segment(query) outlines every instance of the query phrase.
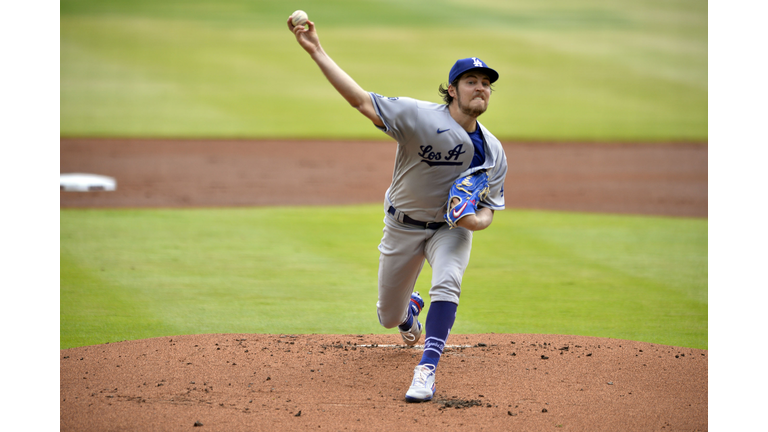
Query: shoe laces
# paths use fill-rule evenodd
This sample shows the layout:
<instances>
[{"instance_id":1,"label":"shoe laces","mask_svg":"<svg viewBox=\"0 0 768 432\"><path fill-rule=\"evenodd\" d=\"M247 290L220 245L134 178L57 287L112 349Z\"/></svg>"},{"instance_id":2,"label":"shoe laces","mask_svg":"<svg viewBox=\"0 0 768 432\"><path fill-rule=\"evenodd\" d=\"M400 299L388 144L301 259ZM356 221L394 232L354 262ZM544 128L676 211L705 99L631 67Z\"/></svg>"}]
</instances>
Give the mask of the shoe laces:
<instances>
[{"instance_id":1,"label":"shoe laces","mask_svg":"<svg viewBox=\"0 0 768 432\"><path fill-rule=\"evenodd\" d=\"M435 366L431 365L420 365L416 367L416 372L414 378L413 385L425 387L428 377L434 373Z\"/></svg>"}]
</instances>

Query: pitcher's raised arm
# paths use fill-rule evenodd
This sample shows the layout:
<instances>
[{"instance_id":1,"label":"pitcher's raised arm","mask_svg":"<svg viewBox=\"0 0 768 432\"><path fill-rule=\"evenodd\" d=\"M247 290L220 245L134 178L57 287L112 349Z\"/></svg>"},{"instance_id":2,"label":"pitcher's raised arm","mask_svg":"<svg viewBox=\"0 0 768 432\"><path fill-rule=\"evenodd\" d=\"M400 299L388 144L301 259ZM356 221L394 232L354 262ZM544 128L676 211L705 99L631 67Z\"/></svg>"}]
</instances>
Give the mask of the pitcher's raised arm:
<instances>
[{"instance_id":1,"label":"pitcher's raised arm","mask_svg":"<svg viewBox=\"0 0 768 432\"><path fill-rule=\"evenodd\" d=\"M384 127L384 123L377 115L369 93L359 85L326 54L319 41L314 22L307 20L307 26L302 25L294 26L290 16L287 21L288 27L294 34L298 42L308 53L318 66L328 80L334 87L347 101L351 105L372 121L377 126Z\"/></svg>"}]
</instances>

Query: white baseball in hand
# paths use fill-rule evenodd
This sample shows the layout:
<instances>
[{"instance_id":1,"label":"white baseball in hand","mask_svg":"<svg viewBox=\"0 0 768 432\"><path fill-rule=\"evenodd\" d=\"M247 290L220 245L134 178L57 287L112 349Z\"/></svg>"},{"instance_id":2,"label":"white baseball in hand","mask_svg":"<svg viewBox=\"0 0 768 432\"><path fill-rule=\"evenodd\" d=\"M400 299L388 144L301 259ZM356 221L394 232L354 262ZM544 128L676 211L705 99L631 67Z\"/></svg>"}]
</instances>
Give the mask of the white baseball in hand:
<instances>
[{"instance_id":1,"label":"white baseball in hand","mask_svg":"<svg viewBox=\"0 0 768 432\"><path fill-rule=\"evenodd\" d=\"M292 21L293 26L305 25L308 19L308 17L307 13L302 10L297 10L291 15L292 19L291 23Z\"/></svg>"}]
</instances>

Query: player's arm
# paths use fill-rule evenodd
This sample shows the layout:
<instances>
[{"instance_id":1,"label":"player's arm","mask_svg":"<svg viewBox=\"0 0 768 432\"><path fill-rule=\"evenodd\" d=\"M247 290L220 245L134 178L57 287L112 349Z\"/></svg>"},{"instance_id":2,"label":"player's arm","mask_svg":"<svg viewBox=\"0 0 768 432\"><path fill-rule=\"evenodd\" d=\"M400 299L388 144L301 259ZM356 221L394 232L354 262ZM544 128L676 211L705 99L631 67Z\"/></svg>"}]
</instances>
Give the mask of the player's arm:
<instances>
[{"instance_id":1,"label":"player's arm","mask_svg":"<svg viewBox=\"0 0 768 432\"><path fill-rule=\"evenodd\" d=\"M377 114L369 93L362 88L327 55L320 44L318 36L313 22L307 21L308 27L293 25L289 16L287 23L290 30L294 33L299 44L304 48L319 67L327 79L334 87L347 101L351 105L372 121L377 126L384 127L384 123Z\"/></svg>"},{"instance_id":2,"label":"player's arm","mask_svg":"<svg viewBox=\"0 0 768 432\"><path fill-rule=\"evenodd\" d=\"M489 208L479 208L475 215L469 215L459 220L457 224L458 226L463 227L471 231L478 231L483 230L489 227L493 221L494 211Z\"/></svg>"},{"instance_id":3,"label":"player's arm","mask_svg":"<svg viewBox=\"0 0 768 432\"><path fill-rule=\"evenodd\" d=\"M483 230L489 227L493 220L494 212L491 208L483 207L477 209L476 213L472 215L468 215L463 217L457 221L456 225L472 231L478 231ZM451 208L452 208L459 203L459 199L455 199L451 204Z\"/></svg>"}]
</instances>

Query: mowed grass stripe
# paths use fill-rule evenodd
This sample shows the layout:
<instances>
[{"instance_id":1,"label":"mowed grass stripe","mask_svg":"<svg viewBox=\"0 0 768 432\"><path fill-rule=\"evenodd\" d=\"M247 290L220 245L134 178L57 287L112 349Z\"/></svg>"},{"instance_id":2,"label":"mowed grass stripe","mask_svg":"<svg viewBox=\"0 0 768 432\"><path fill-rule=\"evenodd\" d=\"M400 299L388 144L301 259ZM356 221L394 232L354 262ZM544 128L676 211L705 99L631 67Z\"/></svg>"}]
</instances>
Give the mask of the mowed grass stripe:
<instances>
[{"instance_id":1,"label":"mowed grass stripe","mask_svg":"<svg viewBox=\"0 0 768 432\"><path fill-rule=\"evenodd\" d=\"M482 120L501 139L633 141L706 140L708 135L708 12L706 2L610 1L512 1L488 0L470 5L448 1L424 2L365 2L341 0L301 4L317 24L325 50L364 88L387 96L407 96L439 103L438 89L456 58L478 56L501 73L489 110ZM130 136L387 139L384 135L351 109L329 84L288 31L284 22L293 9L278 1L206 0L180 3L83 0L61 2L61 134L67 136Z\"/></svg>"},{"instance_id":2,"label":"mowed grass stripe","mask_svg":"<svg viewBox=\"0 0 768 432\"><path fill-rule=\"evenodd\" d=\"M519 212L512 218L502 218L494 223L493 241L480 240L482 233L476 236L471 268L465 277L462 301L480 304L476 315L465 314L457 330L475 333L484 328L497 332L549 333L600 336L674 344L703 348L707 346L707 220L537 212ZM513 239L509 243L496 241L499 237Z\"/></svg>"},{"instance_id":3,"label":"mowed grass stripe","mask_svg":"<svg viewBox=\"0 0 768 432\"><path fill-rule=\"evenodd\" d=\"M379 242L383 216L379 204L366 206L181 210L61 210L61 348L131 339L182 334L219 333L392 333L378 325L375 312ZM455 333L551 333L614 337L698 348L707 348L707 220L519 211L507 210L496 214L494 225L487 231L476 233L470 265L465 278ZM416 287L427 297L431 272L427 265Z\"/></svg>"}]
</instances>

